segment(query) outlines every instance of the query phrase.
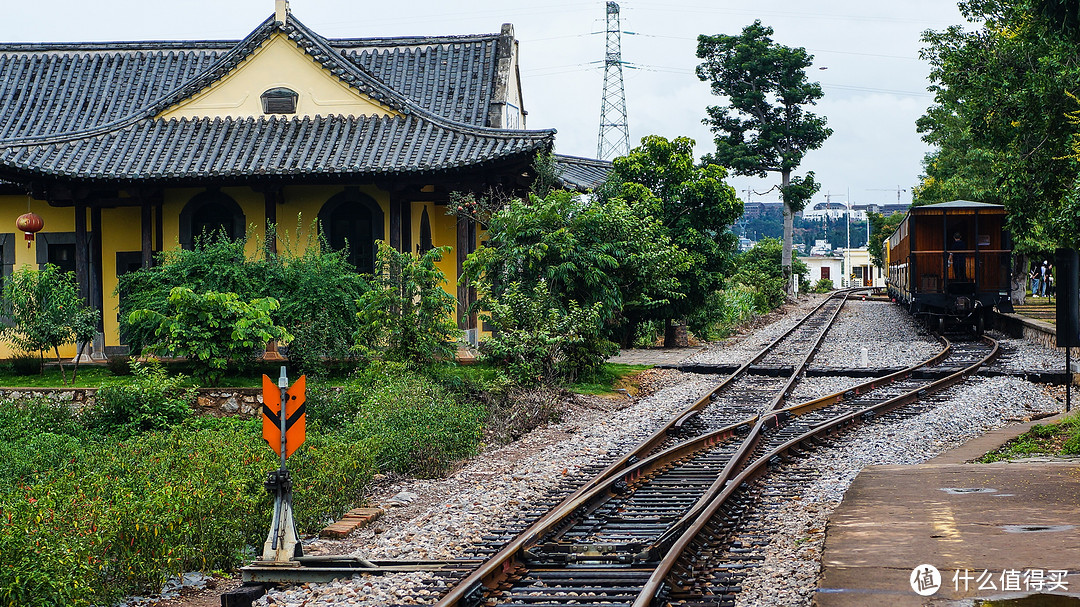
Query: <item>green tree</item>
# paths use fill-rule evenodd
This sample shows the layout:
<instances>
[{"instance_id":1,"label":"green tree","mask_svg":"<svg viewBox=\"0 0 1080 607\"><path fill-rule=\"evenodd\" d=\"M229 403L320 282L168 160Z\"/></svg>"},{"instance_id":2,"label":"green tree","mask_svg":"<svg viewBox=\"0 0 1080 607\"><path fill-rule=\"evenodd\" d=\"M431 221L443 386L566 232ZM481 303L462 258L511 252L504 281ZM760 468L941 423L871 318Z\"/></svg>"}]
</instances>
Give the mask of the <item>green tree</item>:
<instances>
[{"instance_id":1,"label":"green tree","mask_svg":"<svg viewBox=\"0 0 1080 607\"><path fill-rule=\"evenodd\" d=\"M146 323L157 327L154 333L155 341L147 345L151 351L169 355L187 357L195 366L195 375L211 385L217 385L230 364L243 364L254 359L271 339L287 344L292 337L281 327L274 324L270 314L280 306L274 298L265 298L243 301L234 293L203 292L197 293L186 287L175 287L169 294L169 312L165 314L152 310L136 310L130 313L132 323Z\"/></svg>"},{"instance_id":2,"label":"green tree","mask_svg":"<svg viewBox=\"0 0 1080 607\"><path fill-rule=\"evenodd\" d=\"M600 198L590 203L566 191L554 191L544 198L531 196L529 201L510 200L490 218L487 243L466 260L465 273L481 294L480 308L487 309L484 298L498 300L513 283L519 283L521 292L530 294L541 281L545 281L553 299L564 313L569 310L572 302L584 309L591 309L599 302L604 331L600 340L588 346L600 351L609 349L604 341L621 340L626 326L635 318L641 318L683 296L678 276L687 269L689 261L686 252L673 244L658 220L646 213L644 207L633 207L619 197Z\"/></svg>"},{"instance_id":3,"label":"green tree","mask_svg":"<svg viewBox=\"0 0 1080 607\"><path fill-rule=\"evenodd\" d=\"M688 253L688 267L677 275L683 297L669 299L667 304L635 314L627 310L627 336L633 336L637 324L646 320L662 320L669 329L673 319L688 320L692 332L702 334L716 319L715 308L708 305L711 295L722 289L724 277L730 270L737 242L729 227L742 215L743 205L732 187L725 182L727 171L721 166L707 162L697 165L693 158L694 141L684 136L671 140L654 135L643 138L640 145L625 156L614 159L612 172L599 193L600 198L616 196L628 201L638 214L656 218L673 244ZM665 335L665 344L670 346L673 335L669 330Z\"/></svg>"},{"instance_id":4,"label":"green tree","mask_svg":"<svg viewBox=\"0 0 1080 607\"><path fill-rule=\"evenodd\" d=\"M1078 107L1069 94L1080 89L1080 49L1072 38L1076 2L1049 0L966 0L958 4L964 17L979 28L956 26L924 33L922 56L930 62L935 104L918 122L918 128L935 148L925 163L926 174L915 194L918 203L940 202L960 198L1005 205L1009 213L1008 225L1019 254L1077 242L1080 226L1069 217L1069 200L1076 185L1080 164L1069 153L1070 143L1077 130L1067 115Z\"/></svg>"},{"instance_id":5,"label":"green tree","mask_svg":"<svg viewBox=\"0 0 1080 607\"><path fill-rule=\"evenodd\" d=\"M305 373L318 374L326 365L354 357L353 337L358 328L358 300L368 289L367 282L348 261L348 251L332 251L325 239L318 236L314 225L303 231L299 216L295 233L269 226L283 252L266 256L260 247L253 247L258 253L247 255L247 239L200 239L192 249L178 249L162 252L154 267L128 273L120 277L117 289L122 333L134 352L140 352L146 344L154 343L159 325L152 317L140 316L133 320L130 312L143 309L169 314L169 297L175 287L186 287L197 293L234 293L243 301L267 297L274 297L281 305L272 312L272 319L295 337L289 346L289 360Z\"/></svg>"},{"instance_id":6,"label":"green tree","mask_svg":"<svg viewBox=\"0 0 1080 607\"><path fill-rule=\"evenodd\" d=\"M868 218L871 224L871 232L868 247L872 263L879 268L884 269L884 242L895 230L903 220L906 214L897 212L886 216L879 213L869 213Z\"/></svg>"},{"instance_id":7,"label":"green tree","mask_svg":"<svg viewBox=\"0 0 1080 607\"><path fill-rule=\"evenodd\" d=\"M811 173L801 178L791 178L807 151L818 149L832 133L824 118L807 111L806 106L815 104L823 95L820 85L807 79L805 69L812 64L812 56L803 48L791 48L776 43L770 38L774 30L756 21L738 35L699 36L697 54L704 62L697 67L698 78L709 82L713 94L728 98L729 106L708 106L705 122L715 134L716 151L704 161L732 168L737 174L764 177L770 172L779 172L781 179L780 189L784 205L784 236L781 260L786 292L790 294L792 289L792 218L819 188Z\"/></svg>"},{"instance_id":8,"label":"green tree","mask_svg":"<svg viewBox=\"0 0 1080 607\"><path fill-rule=\"evenodd\" d=\"M782 245L779 240L768 238L757 243L750 250L740 254L737 260L738 271L731 279L753 293L755 312L766 313L782 305L786 298L785 284L786 278L779 263L782 253ZM808 273L808 267L796 257L793 262L794 275L801 276Z\"/></svg>"},{"instance_id":9,"label":"green tree","mask_svg":"<svg viewBox=\"0 0 1080 607\"><path fill-rule=\"evenodd\" d=\"M44 351L51 350L55 353L65 385L67 381L59 350L61 346L91 339L96 335L99 312L86 305L78 293L78 287L73 273L63 272L54 264L46 264L45 268L39 271L27 266L20 268L5 282L3 290L5 316L11 321L12 325L1 330L3 339L23 352L37 352L43 361Z\"/></svg>"},{"instance_id":10,"label":"green tree","mask_svg":"<svg viewBox=\"0 0 1080 607\"><path fill-rule=\"evenodd\" d=\"M357 347L369 356L381 355L390 360L424 365L453 358L456 353L456 342L461 333L454 320L457 300L444 290L445 276L436 264L449 251L450 247L436 247L420 255L399 252L380 240L376 257L375 274L371 279L372 288L361 296L358 305L359 330L356 336Z\"/></svg>"}]
</instances>

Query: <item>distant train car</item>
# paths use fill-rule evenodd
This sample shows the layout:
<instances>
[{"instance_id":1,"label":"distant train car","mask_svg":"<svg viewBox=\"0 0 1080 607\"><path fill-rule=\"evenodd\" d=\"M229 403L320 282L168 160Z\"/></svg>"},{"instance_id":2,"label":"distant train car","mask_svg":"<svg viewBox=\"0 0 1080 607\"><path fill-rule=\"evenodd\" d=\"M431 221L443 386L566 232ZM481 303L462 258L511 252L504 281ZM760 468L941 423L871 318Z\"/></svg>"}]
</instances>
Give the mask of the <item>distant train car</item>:
<instances>
[{"instance_id":1,"label":"distant train car","mask_svg":"<svg viewBox=\"0 0 1080 607\"><path fill-rule=\"evenodd\" d=\"M886 283L890 297L909 308L911 313L925 322L928 328L940 332L959 325L980 335L985 328L989 311L994 307L1011 312L1010 294L1012 241L1004 229L1006 216L1004 206L959 200L911 208L901 224L885 243L888 272Z\"/></svg>"}]
</instances>

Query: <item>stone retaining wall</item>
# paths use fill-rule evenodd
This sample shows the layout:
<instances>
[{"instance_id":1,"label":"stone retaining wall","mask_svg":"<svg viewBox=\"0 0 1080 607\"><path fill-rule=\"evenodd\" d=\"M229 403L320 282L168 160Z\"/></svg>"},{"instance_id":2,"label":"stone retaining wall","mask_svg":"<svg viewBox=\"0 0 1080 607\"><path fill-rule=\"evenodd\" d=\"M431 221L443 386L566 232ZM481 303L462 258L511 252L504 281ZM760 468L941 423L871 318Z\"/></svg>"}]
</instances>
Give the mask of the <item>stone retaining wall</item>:
<instances>
[{"instance_id":1,"label":"stone retaining wall","mask_svg":"<svg viewBox=\"0 0 1080 607\"><path fill-rule=\"evenodd\" d=\"M1048 348L1057 349L1056 340L1056 328L1053 324L1015 314L995 313L994 324L995 328L1014 338L1020 338L1040 344ZM1070 354L1074 368L1076 373L1076 366L1080 361L1080 348L1070 348Z\"/></svg>"},{"instance_id":2,"label":"stone retaining wall","mask_svg":"<svg viewBox=\"0 0 1080 607\"><path fill-rule=\"evenodd\" d=\"M235 415L245 418L249 418L259 414L262 403L261 388L201 388L196 390L197 400L195 405L197 414L219 416ZM13 388L0 388L0 400L18 400L30 398L42 398L53 401L67 403L77 409L93 406L97 388L60 388L17 387Z\"/></svg>"}]
</instances>

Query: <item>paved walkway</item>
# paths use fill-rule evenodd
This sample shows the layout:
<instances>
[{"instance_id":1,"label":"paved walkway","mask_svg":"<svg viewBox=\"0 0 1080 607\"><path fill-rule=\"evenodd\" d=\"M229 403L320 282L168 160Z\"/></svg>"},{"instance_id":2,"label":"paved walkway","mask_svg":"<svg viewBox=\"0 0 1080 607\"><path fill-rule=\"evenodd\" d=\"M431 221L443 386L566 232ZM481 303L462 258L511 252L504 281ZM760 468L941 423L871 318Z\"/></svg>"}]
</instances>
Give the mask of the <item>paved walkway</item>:
<instances>
[{"instance_id":1,"label":"paved walkway","mask_svg":"<svg viewBox=\"0 0 1080 607\"><path fill-rule=\"evenodd\" d=\"M1052 594L1080 598L1080 525L1075 514L1080 503L1080 464L1063 462L965 464L1027 430L1033 423L1051 423L1056 417L996 430L919 466L869 466L859 474L829 522L822 563L822 577L814 603L820 607L848 607L872 605L919 606L971 605L970 599L1016 598L1036 594L1038 575L1046 581L1057 574L1066 588L1057 587ZM941 587L932 595L922 598L912 588L910 579L915 566L931 564L940 571ZM1056 604L1047 599L1034 604ZM1040 586L1045 593L1051 584Z\"/></svg>"},{"instance_id":2,"label":"paved walkway","mask_svg":"<svg viewBox=\"0 0 1080 607\"><path fill-rule=\"evenodd\" d=\"M663 348L629 349L623 350L617 355L608 359L608 362L635 365L674 365L699 352L703 351L704 347L690 347L686 348Z\"/></svg>"}]
</instances>

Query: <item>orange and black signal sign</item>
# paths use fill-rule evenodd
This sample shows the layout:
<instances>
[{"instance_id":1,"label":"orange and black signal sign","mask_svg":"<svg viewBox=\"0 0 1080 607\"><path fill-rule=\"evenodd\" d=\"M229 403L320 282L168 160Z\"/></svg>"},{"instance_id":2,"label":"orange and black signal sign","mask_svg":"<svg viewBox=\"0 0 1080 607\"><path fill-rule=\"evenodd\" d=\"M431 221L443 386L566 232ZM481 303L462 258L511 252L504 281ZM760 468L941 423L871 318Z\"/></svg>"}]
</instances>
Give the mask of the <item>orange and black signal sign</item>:
<instances>
[{"instance_id":1,"label":"orange and black signal sign","mask_svg":"<svg viewBox=\"0 0 1080 607\"><path fill-rule=\"evenodd\" d=\"M281 428L281 396L280 389L268 376L263 375L263 437L277 454L281 456L281 432L285 431L287 458L306 440L305 392L306 376L302 375L286 392L285 415L285 427Z\"/></svg>"}]
</instances>

